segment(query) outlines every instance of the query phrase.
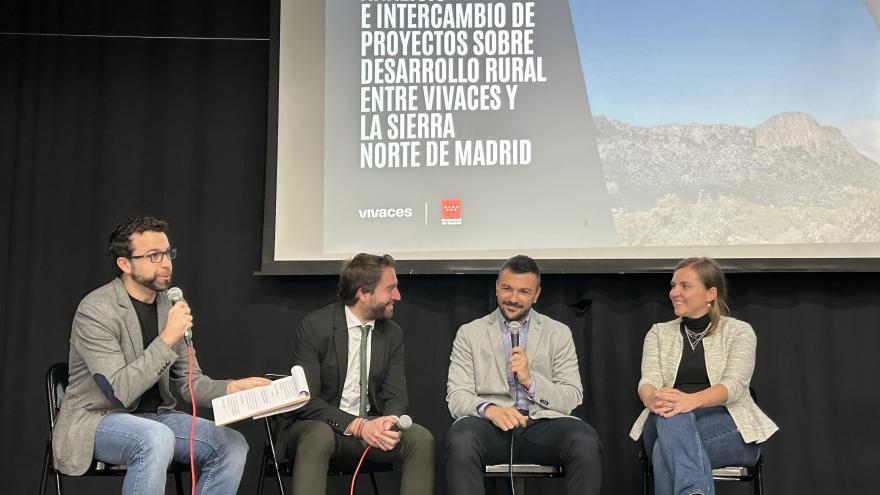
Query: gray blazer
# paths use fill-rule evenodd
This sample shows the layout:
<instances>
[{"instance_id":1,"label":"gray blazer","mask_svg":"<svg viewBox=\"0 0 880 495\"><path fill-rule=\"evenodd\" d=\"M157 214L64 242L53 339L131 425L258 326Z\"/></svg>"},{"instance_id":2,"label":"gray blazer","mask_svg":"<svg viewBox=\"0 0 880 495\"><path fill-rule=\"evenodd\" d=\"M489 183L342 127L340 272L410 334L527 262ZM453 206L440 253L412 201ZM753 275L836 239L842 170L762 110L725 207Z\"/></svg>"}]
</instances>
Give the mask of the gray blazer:
<instances>
[{"instance_id":1,"label":"gray blazer","mask_svg":"<svg viewBox=\"0 0 880 495\"><path fill-rule=\"evenodd\" d=\"M162 401L159 411L172 411L176 404L170 388L172 381L183 397L189 398L187 349L182 339L170 349L158 337L144 349L139 321L121 279L116 279L88 294L79 304L72 325L69 356L69 382L56 423L52 440L55 467L64 474L79 475L86 471L92 462L95 434L98 424L104 415L113 412L134 411L142 394L158 382ZM225 394L228 380L214 380L201 374L194 352L193 365L193 383L197 405L209 408L212 399ZM170 304L164 292L157 294L158 329L164 328Z\"/></svg>"},{"instance_id":2,"label":"gray blazer","mask_svg":"<svg viewBox=\"0 0 880 495\"><path fill-rule=\"evenodd\" d=\"M764 442L778 429L777 425L759 409L750 395L749 386L755 363L756 336L751 326L747 323L733 318L723 317L719 328L703 339L707 374L711 385L723 384L728 392L728 399L724 404L746 443ZM644 339L641 369L642 377L637 387L647 383L659 388L674 386L683 350L683 339L680 329L681 318L667 322L654 324ZM649 413L646 407L633 425L630 436L633 440L638 440Z\"/></svg>"},{"instance_id":3,"label":"gray blazer","mask_svg":"<svg viewBox=\"0 0 880 495\"><path fill-rule=\"evenodd\" d=\"M468 416L477 416L477 406L485 402L490 402L503 407L513 407L515 401L508 388L507 379L508 357L505 353L497 311L461 326L454 341L450 359L447 386L447 400L450 413L456 419ZM570 330L566 325L533 311L528 333L527 353L530 373L535 384L535 394L529 405L529 417L536 419L566 417L582 402L583 393L576 354Z\"/></svg>"}]
</instances>

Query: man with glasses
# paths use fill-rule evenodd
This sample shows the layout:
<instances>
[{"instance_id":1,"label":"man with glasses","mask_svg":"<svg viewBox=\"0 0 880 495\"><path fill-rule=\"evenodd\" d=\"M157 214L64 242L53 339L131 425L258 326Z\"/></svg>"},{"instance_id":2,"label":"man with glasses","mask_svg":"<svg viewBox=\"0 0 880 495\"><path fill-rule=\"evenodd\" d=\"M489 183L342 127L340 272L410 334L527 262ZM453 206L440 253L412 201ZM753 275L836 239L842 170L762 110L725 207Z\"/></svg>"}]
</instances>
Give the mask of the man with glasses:
<instances>
[{"instance_id":1,"label":"man with glasses","mask_svg":"<svg viewBox=\"0 0 880 495\"><path fill-rule=\"evenodd\" d=\"M151 217L132 217L117 226L111 234L108 249L120 274L117 278L87 295L78 306L72 326L69 357L69 382L54 431L53 446L55 467L64 474L75 475L84 474L94 459L111 464L128 465L122 493L164 493L167 466L173 461L188 464L192 416L174 410L176 403L171 390L173 385L186 400L190 398L188 349L183 337L193 324L192 310L184 303L171 304L165 292L172 284L172 262L178 252L169 245L167 222ZM237 490L245 463L248 446L241 433L197 417L193 446L198 479L196 485L197 493L235 494ZM215 380L203 375L193 354L191 379L195 398L199 406L210 407L212 399L233 392L268 384L266 378L254 377L237 380Z\"/></svg>"}]
</instances>

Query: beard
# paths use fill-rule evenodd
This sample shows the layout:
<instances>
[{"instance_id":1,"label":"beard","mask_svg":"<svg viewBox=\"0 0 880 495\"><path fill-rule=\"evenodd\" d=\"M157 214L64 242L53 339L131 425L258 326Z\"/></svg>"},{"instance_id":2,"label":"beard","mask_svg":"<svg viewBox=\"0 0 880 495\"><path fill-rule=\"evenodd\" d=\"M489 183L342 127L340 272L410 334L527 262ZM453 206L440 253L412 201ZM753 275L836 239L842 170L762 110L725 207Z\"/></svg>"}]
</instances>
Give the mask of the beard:
<instances>
[{"instance_id":1,"label":"beard","mask_svg":"<svg viewBox=\"0 0 880 495\"><path fill-rule=\"evenodd\" d=\"M393 300L388 303L384 304L379 303L372 306L368 307L365 316L367 320L375 320L379 321L393 317Z\"/></svg>"},{"instance_id":2,"label":"beard","mask_svg":"<svg viewBox=\"0 0 880 495\"><path fill-rule=\"evenodd\" d=\"M132 280L141 285L151 290L158 292L168 289L171 285L172 280L170 275L165 279L160 280L158 277L158 273L155 273L151 276L144 276L132 271L131 276Z\"/></svg>"},{"instance_id":3,"label":"beard","mask_svg":"<svg viewBox=\"0 0 880 495\"><path fill-rule=\"evenodd\" d=\"M502 302L499 306L503 316L509 321L518 321L522 319L527 315L531 308L531 306L516 305Z\"/></svg>"}]
</instances>

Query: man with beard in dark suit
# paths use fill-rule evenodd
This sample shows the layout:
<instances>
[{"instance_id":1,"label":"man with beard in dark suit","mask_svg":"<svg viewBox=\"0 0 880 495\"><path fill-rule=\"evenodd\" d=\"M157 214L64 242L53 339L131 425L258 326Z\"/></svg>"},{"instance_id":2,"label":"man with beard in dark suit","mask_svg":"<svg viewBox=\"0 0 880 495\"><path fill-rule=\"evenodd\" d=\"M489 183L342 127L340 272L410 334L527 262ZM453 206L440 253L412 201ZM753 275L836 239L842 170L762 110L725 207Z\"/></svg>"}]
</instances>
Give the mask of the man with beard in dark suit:
<instances>
[{"instance_id":1,"label":"man with beard in dark suit","mask_svg":"<svg viewBox=\"0 0 880 495\"><path fill-rule=\"evenodd\" d=\"M401 495L423 495L433 492L434 476L433 437L429 431L417 424L404 431L393 431L398 416L407 413L408 403L404 365L404 347L402 329L391 319L395 303L401 299L392 257L360 253L344 264L337 289L339 301L307 315L296 330L293 363L304 368L312 397L306 406L279 419L276 431L278 452L293 460L292 493L296 495L324 494L326 490L326 474L330 460L356 465L366 445L371 448L366 458L373 461L402 463Z\"/></svg>"}]
</instances>

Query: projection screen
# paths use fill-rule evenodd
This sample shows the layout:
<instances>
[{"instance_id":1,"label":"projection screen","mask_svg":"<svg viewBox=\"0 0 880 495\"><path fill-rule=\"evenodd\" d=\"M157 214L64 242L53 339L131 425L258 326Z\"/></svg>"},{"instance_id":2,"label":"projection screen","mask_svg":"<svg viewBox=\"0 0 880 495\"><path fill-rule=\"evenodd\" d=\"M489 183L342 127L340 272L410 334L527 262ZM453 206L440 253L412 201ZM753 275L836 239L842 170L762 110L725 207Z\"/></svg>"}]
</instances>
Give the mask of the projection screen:
<instances>
[{"instance_id":1,"label":"projection screen","mask_svg":"<svg viewBox=\"0 0 880 495\"><path fill-rule=\"evenodd\" d=\"M336 273L340 261L360 251L393 254L401 263L399 271L415 273L488 272L501 260L520 252L541 260L549 272L664 271L683 256L706 255L718 258L731 270L880 270L880 31L867 2L829 0L798 0L725 2L587 1L413 1L278 0L273 7L269 135L262 274Z\"/></svg>"}]
</instances>

